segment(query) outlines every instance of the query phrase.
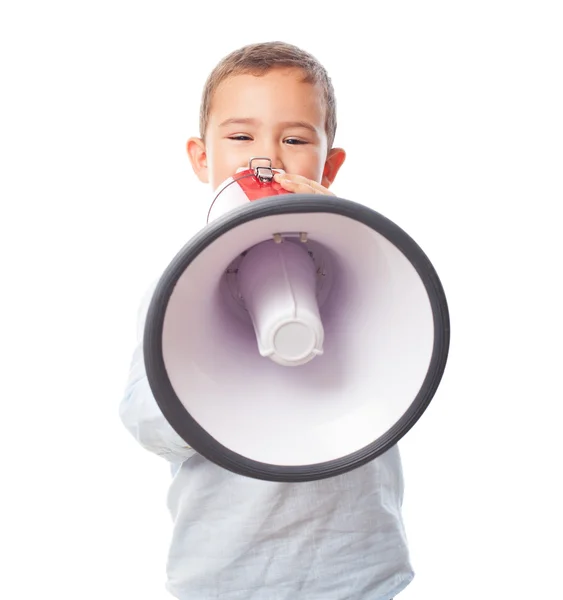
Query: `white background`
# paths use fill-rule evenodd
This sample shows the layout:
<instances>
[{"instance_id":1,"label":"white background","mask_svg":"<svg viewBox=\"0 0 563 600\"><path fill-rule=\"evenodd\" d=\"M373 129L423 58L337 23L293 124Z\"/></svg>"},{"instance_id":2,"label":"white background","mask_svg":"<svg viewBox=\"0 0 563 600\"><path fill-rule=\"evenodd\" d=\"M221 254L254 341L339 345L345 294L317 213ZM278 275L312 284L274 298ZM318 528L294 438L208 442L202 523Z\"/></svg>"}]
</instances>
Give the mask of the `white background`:
<instances>
[{"instance_id":1,"label":"white background","mask_svg":"<svg viewBox=\"0 0 563 600\"><path fill-rule=\"evenodd\" d=\"M0 597L7 600L58 599L164 600L164 565L171 526L164 502L169 481L167 464L139 448L119 422L117 412L133 348L136 310L146 288L205 221L208 192L190 171L184 141L197 132L199 98L205 77L220 57L245 43L280 39L301 45L322 60L333 78L339 102L338 144L348 149L348 159L333 189L340 196L368 204L406 229L429 255L446 289L452 317L451 355L442 385L422 420L401 443L406 479L405 517L417 576L400 600L561 599L562 511L562 284L561 217L563 166L562 22L559 2L486 1L229 3L176 1L4 2L0 13L1 99L1 387Z\"/></svg>"}]
</instances>

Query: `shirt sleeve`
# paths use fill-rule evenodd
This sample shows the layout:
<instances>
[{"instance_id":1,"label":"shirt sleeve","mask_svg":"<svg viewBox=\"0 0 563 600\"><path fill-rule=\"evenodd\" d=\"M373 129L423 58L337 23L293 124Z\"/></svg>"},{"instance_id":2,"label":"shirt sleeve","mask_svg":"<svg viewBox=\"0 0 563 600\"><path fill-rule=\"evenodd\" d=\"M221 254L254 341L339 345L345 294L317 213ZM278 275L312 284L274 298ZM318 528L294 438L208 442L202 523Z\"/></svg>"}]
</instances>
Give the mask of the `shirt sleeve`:
<instances>
[{"instance_id":1,"label":"shirt sleeve","mask_svg":"<svg viewBox=\"0 0 563 600\"><path fill-rule=\"evenodd\" d=\"M139 309L137 325L137 345L133 354L124 395L119 406L119 415L126 428L143 448L160 456L172 463L183 462L196 453L175 431L165 418L160 410L151 390L146 373L143 352L143 336L146 317L156 285L153 285L143 300Z\"/></svg>"}]
</instances>

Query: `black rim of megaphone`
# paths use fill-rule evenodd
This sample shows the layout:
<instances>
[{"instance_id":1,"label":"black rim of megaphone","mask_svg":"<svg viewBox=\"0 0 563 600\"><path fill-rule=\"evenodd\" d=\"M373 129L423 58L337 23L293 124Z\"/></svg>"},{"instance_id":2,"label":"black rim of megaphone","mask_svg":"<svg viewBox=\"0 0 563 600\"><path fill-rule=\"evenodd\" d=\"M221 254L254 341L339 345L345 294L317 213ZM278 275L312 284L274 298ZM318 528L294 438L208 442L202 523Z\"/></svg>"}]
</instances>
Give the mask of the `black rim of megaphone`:
<instances>
[{"instance_id":1,"label":"black rim of megaphone","mask_svg":"<svg viewBox=\"0 0 563 600\"><path fill-rule=\"evenodd\" d=\"M191 448L217 465L237 474L263 480L285 482L312 481L339 475L360 467L378 457L397 443L416 423L429 405L441 381L448 357L450 334L449 314L445 294L437 274L429 259L415 241L397 225L382 215L363 205L337 197L322 195L290 194L260 199L229 212L205 227L188 242L172 261L159 280L150 303L145 326L143 346L145 365L149 383L159 408L170 425ZM228 231L243 224L265 217L293 213L328 213L350 218L369 227L385 237L406 256L418 273L427 291L434 319L434 343L432 356L426 377L417 396L407 411L395 425L373 443L353 453L334 460L316 464L293 466L274 465L255 461L234 452L217 441L193 419L176 394L169 379L163 358L162 335L164 320L168 302L176 284L190 263L208 246Z\"/></svg>"}]
</instances>

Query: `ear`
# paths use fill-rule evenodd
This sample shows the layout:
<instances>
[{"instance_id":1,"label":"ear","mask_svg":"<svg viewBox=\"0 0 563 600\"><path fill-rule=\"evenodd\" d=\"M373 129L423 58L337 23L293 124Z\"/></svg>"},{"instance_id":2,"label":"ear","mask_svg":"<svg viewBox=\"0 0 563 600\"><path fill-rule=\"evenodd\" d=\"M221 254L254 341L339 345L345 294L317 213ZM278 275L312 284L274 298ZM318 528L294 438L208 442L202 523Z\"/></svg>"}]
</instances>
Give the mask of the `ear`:
<instances>
[{"instance_id":1,"label":"ear","mask_svg":"<svg viewBox=\"0 0 563 600\"><path fill-rule=\"evenodd\" d=\"M207 155L205 143L201 138L193 137L187 141L187 152L194 172L198 178L203 183L208 183L209 181L207 159Z\"/></svg>"},{"instance_id":2,"label":"ear","mask_svg":"<svg viewBox=\"0 0 563 600\"><path fill-rule=\"evenodd\" d=\"M345 160L346 154L344 150L340 148L333 148L329 151L324 168L321 183L324 187L329 188Z\"/></svg>"}]
</instances>

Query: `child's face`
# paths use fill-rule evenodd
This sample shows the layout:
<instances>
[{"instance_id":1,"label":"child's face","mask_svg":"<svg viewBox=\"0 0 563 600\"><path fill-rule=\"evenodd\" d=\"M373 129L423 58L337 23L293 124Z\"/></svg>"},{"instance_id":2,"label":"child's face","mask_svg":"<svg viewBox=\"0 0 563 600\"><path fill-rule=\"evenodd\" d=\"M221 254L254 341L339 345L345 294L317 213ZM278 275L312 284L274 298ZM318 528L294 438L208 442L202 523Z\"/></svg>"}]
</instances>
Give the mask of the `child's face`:
<instances>
[{"instance_id":1,"label":"child's face","mask_svg":"<svg viewBox=\"0 0 563 600\"><path fill-rule=\"evenodd\" d=\"M240 168L247 168L251 157L266 157L271 159L273 168L283 169L289 174L300 175L329 187L337 172L330 168L325 125L325 110L322 90L316 85L302 82L302 72L294 69L275 69L262 76L242 74L229 77L218 86L212 100L205 142L194 137L188 143L188 151L194 170L201 181L211 184L213 191Z\"/></svg>"}]
</instances>

